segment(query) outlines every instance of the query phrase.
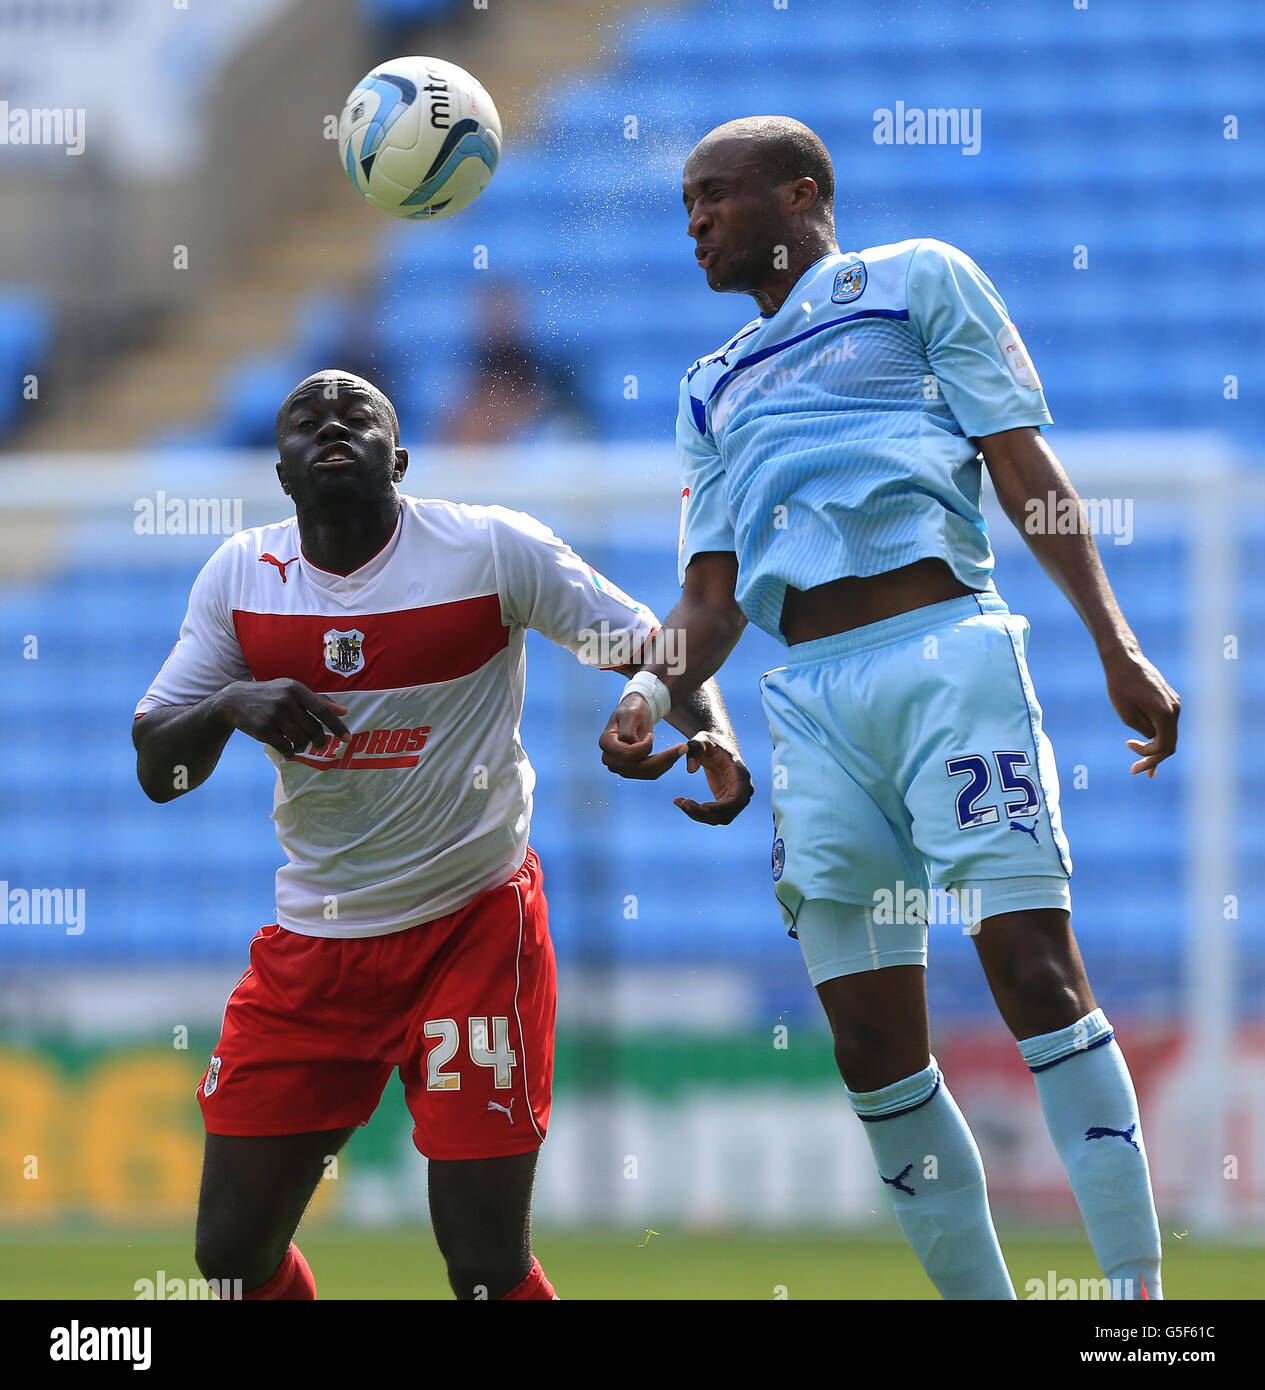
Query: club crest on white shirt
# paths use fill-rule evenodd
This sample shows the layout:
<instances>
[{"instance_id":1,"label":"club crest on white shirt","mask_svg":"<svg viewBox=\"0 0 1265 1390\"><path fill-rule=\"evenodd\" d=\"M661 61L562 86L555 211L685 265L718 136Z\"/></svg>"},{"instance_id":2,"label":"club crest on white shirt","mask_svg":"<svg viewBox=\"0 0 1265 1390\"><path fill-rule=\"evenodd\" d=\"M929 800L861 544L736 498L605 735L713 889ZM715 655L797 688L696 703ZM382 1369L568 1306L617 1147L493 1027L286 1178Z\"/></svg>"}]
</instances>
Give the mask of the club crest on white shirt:
<instances>
[{"instance_id":1,"label":"club crest on white shirt","mask_svg":"<svg viewBox=\"0 0 1265 1390\"><path fill-rule=\"evenodd\" d=\"M364 633L357 629L345 630L332 629L323 634L325 664L330 671L342 676L351 676L362 670L365 664L363 649Z\"/></svg>"}]
</instances>

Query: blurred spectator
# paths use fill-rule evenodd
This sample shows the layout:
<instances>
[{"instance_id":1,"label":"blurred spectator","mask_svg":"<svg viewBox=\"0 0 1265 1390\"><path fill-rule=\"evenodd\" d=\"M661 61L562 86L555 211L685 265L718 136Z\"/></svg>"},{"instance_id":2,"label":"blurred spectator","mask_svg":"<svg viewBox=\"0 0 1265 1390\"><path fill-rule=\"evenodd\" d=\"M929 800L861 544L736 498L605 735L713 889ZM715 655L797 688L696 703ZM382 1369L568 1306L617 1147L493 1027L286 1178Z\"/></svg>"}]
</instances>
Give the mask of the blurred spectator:
<instances>
[{"instance_id":1,"label":"blurred spectator","mask_svg":"<svg viewBox=\"0 0 1265 1390\"><path fill-rule=\"evenodd\" d=\"M374 41L393 51L383 52L379 61L395 55L395 45L409 37L417 26L442 20L469 7L460 0L359 0L359 7Z\"/></svg>"},{"instance_id":2,"label":"blurred spectator","mask_svg":"<svg viewBox=\"0 0 1265 1390\"><path fill-rule=\"evenodd\" d=\"M371 303L367 295L361 291L344 293L318 291L307 298L296 316L295 335L298 363L303 375L333 365L377 383L383 374L376 348L377 328Z\"/></svg>"},{"instance_id":3,"label":"blurred spectator","mask_svg":"<svg viewBox=\"0 0 1265 1390\"><path fill-rule=\"evenodd\" d=\"M570 376L562 364L533 344L521 325L519 295L506 281L494 281L481 291L475 308L476 328L471 377L457 392L458 405L446 423L443 436L447 442L466 445L587 434L587 422L575 399Z\"/></svg>"}]
</instances>

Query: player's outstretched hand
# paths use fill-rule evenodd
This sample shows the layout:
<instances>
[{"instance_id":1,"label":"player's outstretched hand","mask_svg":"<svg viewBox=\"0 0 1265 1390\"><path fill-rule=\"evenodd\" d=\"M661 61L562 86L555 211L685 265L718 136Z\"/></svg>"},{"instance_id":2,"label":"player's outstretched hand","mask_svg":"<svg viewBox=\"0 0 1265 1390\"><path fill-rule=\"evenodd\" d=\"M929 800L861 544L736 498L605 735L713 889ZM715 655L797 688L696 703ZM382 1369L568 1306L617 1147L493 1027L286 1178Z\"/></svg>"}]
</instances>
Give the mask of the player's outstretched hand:
<instances>
[{"instance_id":1,"label":"player's outstretched hand","mask_svg":"<svg viewBox=\"0 0 1265 1390\"><path fill-rule=\"evenodd\" d=\"M687 770L693 774L700 766L704 769L714 800L701 804L687 798L676 798L673 803L692 819L706 824L727 825L736 818L753 797L753 786L749 772L737 751L726 739L715 733L699 732L687 744Z\"/></svg>"},{"instance_id":2,"label":"player's outstretched hand","mask_svg":"<svg viewBox=\"0 0 1265 1390\"><path fill-rule=\"evenodd\" d=\"M347 714L347 709L314 692L297 680L281 678L264 682L245 681L233 683L219 693L218 708L232 726L274 749L287 759L309 747L316 749L325 745L329 730L341 741L350 739L350 732L339 716Z\"/></svg>"},{"instance_id":3,"label":"player's outstretched hand","mask_svg":"<svg viewBox=\"0 0 1265 1390\"><path fill-rule=\"evenodd\" d=\"M750 774L736 750L721 735L702 731L688 741L659 752L653 752L653 723L647 701L636 693L620 701L599 741L603 764L612 771L631 779L654 780L678 762L682 755L687 755L687 770L692 773L703 767L714 799L702 804L687 798L674 798L674 803L690 818L705 824L729 824L751 800L753 791Z\"/></svg>"},{"instance_id":4,"label":"player's outstretched hand","mask_svg":"<svg viewBox=\"0 0 1265 1390\"><path fill-rule=\"evenodd\" d=\"M1132 774L1143 772L1152 779L1159 764L1176 750L1180 699L1153 665L1138 651L1107 661L1104 666L1109 699L1124 723L1148 737L1147 741L1127 739L1127 747L1141 756L1131 767Z\"/></svg>"}]
</instances>

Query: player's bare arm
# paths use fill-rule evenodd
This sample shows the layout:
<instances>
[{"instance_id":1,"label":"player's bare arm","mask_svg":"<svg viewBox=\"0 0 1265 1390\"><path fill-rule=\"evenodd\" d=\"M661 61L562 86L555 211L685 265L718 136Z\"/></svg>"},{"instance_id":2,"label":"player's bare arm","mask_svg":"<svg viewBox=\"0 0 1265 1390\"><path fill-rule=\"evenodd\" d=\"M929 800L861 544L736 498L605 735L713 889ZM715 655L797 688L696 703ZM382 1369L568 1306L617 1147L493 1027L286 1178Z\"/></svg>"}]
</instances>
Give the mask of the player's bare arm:
<instances>
[{"instance_id":1,"label":"player's bare arm","mask_svg":"<svg viewBox=\"0 0 1265 1390\"><path fill-rule=\"evenodd\" d=\"M1109 699L1123 722L1147 737L1127 741L1127 746L1140 756L1130 770L1153 778L1157 765L1176 750L1180 698L1147 659L1119 607L1101 562L1096 543L1086 524L1069 534L1055 534L1052 527L1030 527L1029 499L1045 499L1051 492L1059 502L1069 499L1080 512L1080 499L1060 462L1037 428L1025 427L998 432L978 441L1003 510L1084 622L1096 644L1103 665Z\"/></svg>"},{"instance_id":2,"label":"player's bare arm","mask_svg":"<svg viewBox=\"0 0 1265 1390\"><path fill-rule=\"evenodd\" d=\"M681 632L679 649L686 659L673 670L666 662L652 663L642 669L657 677L667 689L673 705L666 719L691 737L687 766L692 773L701 762L723 810L731 775L739 775L745 794L730 814L695 814L709 809L680 798L675 803L692 818L715 824L728 824L750 799L750 779L745 767L723 745L732 738L734 753L738 749L717 691L714 698L724 722L717 723L713 709L705 707L697 712L711 722L709 732L693 732L676 717L688 713L690 697L715 688L711 678L731 653L748 621L734 599L738 561L731 552L707 552L694 557L686 572L681 598L666 618L663 627ZM648 700L637 694L628 694L617 705L599 741L605 767L625 777L657 776L681 756L680 747L653 753L653 719ZM694 745L706 737L708 750L695 753ZM712 775L724 778L719 789Z\"/></svg>"},{"instance_id":3,"label":"player's bare arm","mask_svg":"<svg viewBox=\"0 0 1265 1390\"><path fill-rule=\"evenodd\" d=\"M237 681L196 704L154 709L133 721L133 740L137 753L137 776L144 791L154 802L166 803L202 784L212 774L232 733L237 729L289 758L309 747L321 747L331 733L341 740L351 736L341 717L348 709L317 694L297 680L283 678L264 682Z\"/></svg>"}]
</instances>

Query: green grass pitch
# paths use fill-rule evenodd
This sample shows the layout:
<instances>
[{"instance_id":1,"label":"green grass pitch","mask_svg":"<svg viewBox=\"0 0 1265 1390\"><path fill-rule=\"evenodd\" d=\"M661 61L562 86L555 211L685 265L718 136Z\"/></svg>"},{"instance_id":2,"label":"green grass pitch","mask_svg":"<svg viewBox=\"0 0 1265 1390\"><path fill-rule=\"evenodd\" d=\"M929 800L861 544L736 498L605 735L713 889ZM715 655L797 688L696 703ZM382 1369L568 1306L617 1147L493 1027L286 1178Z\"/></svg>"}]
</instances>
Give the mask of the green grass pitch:
<instances>
[{"instance_id":1,"label":"green grass pitch","mask_svg":"<svg viewBox=\"0 0 1265 1390\"><path fill-rule=\"evenodd\" d=\"M563 1299L643 1300L858 1299L912 1300L937 1296L907 1248L893 1239L782 1234L701 1235L668 1230L651 1235L642 1230L576 1234L540 1230L535 1237L536 1252ZM197 1277L188 1236L95 1235L90 1238L58 1235L36 1240L30 1233L0 1241L0 1299L135 1299L134 1282L165 1271L167 1279ZM327 1299L442 1299L451 1297L430 1231L420 1227L383 1233L341 1232L328 1228L300 1233L299 1242L317 1278L319 1297ZM1164 1279L1168 1299L1259 1299L1265 1289L1265 1248L1201 1243L1166 1237ZM1020 1298L1028 1279L1100 1277L1091 1253L1084 1241L1002 1234L1003 1247Z\"/></svg>"}]
</instances>

